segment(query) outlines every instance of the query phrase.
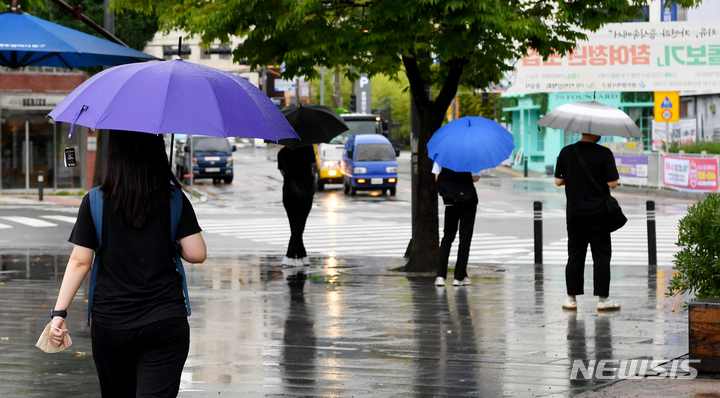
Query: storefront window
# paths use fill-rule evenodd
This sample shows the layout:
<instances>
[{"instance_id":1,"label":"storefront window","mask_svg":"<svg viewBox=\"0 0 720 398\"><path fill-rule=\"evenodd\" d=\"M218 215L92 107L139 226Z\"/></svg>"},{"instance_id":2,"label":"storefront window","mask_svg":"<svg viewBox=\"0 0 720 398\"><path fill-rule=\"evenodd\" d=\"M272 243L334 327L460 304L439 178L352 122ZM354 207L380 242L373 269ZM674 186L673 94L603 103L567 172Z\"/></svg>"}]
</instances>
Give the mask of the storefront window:
<instances>
[{"instance_id":1,"label":"storefront window","mask_svg":"<svg viewBox=\"0 0 720 398\"><path fill-rule=\"evenodd\" d=\"M18 111L10 112L6 111L3 115L3 121L0 127L0 151L1 189L36 189L38 185L38 177L42 172L45 188L54 188L57 177L57 188L67 189L82 188L82 171L85 167L68 168L64 167L64 148L68 146L67 135L69 131L69 125L64 123L52 124L46 117L47 112L28 112ZM85 135L82 128L78 127L75 132L75 136L71 144L79 153L81 149L79 144Z\"/></svg>"},{"instance_id":2,"label":"storefront window","mask_svg":"<svg viewBox=\"0 0 720 398\"><path fill-rule=\"evenodd\" d=\"M55 159L55 164L57 171L57 189L78 189L82 188L82 176L87 160L83 153L81 153L81 143L85 136L85 128L81 126L76 125L73 133L73 137L71 141L67 140L70 130L70 124L57 122L55 128L56 139L57 145ZM73 147L76 152L78 167L65 167L64 162L64 155L66 147Z\"/></svg>"},{"instance_id":3,"label":"storefront window","mask_svg":"<svg viewBox=\"0 0 720 398\"><path fill-rule=\"evenodd\" d=\"M20 112L4 114L0 137L0 146L2 150L2 189L21 189L36 188L38 184L38 176L41 171L46 181L53 181L54 176L53 157L53 130L52 125L45 117L45 113Z\"/></svg>"}]
</instances>

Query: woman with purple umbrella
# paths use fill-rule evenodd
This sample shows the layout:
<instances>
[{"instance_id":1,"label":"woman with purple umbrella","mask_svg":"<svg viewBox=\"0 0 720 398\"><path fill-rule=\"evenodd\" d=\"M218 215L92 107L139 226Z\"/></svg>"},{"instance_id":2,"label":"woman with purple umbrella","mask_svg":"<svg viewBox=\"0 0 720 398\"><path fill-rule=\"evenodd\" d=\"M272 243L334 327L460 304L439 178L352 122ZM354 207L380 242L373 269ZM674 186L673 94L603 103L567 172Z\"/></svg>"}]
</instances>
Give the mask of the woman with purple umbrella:
<instances>
[{"instance_id":1,"label":"woman with purple umbrella","mask_svg":"<svg viewBox=\"0 0 720 398\"><path fill-rule=\"evenodd\" d=\"M97 369L102 397L133 397L137 396L176 397L179 389L181 373L189 351L190 332L187 317L190 313L182 264L177 255L192 263L202 263L206 257L206 249L192 205L179 188L179 184L172 174L161 136L127 131L112 131L109 137L107 175L99 190L94 189L85 196L78 212L77 220L69 240L75 245L66 269L57 301L51 314L52 320L51 339L55 345L68 347L66 318L67 310L87 273L92 268L90 290L88 295L93 357Z\"/></svg>"}]
</instances>

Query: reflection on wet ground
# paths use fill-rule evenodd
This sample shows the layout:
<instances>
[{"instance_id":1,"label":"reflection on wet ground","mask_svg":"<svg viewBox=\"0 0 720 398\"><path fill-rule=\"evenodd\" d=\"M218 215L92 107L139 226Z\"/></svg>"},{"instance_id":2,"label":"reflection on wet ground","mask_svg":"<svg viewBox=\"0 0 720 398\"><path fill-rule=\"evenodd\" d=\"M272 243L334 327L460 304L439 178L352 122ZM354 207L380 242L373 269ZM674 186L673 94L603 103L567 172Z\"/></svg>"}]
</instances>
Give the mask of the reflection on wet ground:
<instances>
[{"instance_id":1,"label":"reflection on wet ground","mask_svg":"<svg viewBox=\"0 0 720 398\"><path fill-rule=\"evenodd\" d=\"M469 268L475 286L435 288L432 276L407 275L390 270L402 265L401 261L373 258L312 258L312 267L282 269L279 255L212 258L204 265L187 267L193 311L191 318L191 348L182 379L181 397L234 396L570 396L602 385L606 380L569 380L572 360L651 358L674 358L687 353L687 315L682 309L683 298L666 298L664 294L671 269L614 265L611 295L624 304L620 313L598 314L593 297L580 297L578 313L561 310L565 287L563 265L505 267L502 272L485 267ZM3 396L90 397L99 396L84 308L86 284L81 289L69 311L70 332L75 343L69 351L48 355L33 347L57 295L67 256L26 253L0 255L0 384ZM588 267L586 279L591 284L592 267Z\"/></svg>"}]
</instances>

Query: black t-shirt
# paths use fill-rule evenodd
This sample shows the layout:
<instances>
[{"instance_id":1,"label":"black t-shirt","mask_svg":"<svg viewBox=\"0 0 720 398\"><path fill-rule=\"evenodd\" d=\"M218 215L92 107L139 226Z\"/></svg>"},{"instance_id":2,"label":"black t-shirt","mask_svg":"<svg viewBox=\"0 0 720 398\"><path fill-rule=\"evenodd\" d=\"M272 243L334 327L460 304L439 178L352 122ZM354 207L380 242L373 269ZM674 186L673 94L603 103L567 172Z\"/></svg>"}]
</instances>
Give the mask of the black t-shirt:
<instances>
[{"instance_id":1,"label":"black t-shirt","mask_svg":"<svg viewBox=\"0 0 720 398\"><path fill-rule=\"evenodd\" d=\"M114 329L127 329L139 327L164 319L187 316L187 312L182 287L182 276L177 272L174 257L174 249L170 237L170 204L160 210L148 220L144 226L136 228L126 223L123 215L119 212L114 212L112 203L106 199L103 207L102 246L92 309L92 320L100 325ZM76 223L69 239L71 243L92 249L97 248L97 238L90 207L89 195L85 195L79 209ZM191 204L183 194L182 212L176 236L178 240L201 231Z\"/></svg>"},{"instance_id":2,"label":"black t-shirt","mask_svg":"<svg viewBox=\"0 0 720 398\"><path fill-rule=\"evenodd\" d=\"M558 157L555 173L555 178L561 178L565 180L567 203L567 216L585 216L596 215L606 210L603 204L604 199L609 193L607 182L615 181L619 179L614 157L611 151L607 148L594 143L580 141L562 149ZM590 173L601 188L602 193L595 187L583 169L573 146L577 146Z\"/></svg>"},{"instance_id":3,"label":"black t-shirt","mask_svg":"<svg viewBox=\"0 0 720 398\"><path fill-rule=\"evenodd\" d=\"M312 180L312 164L316 162L315 157L315 153L312 145L308 145L293 149L286 147L282 148L278 153L278 169L284 171L284 180L293 179L291 180L303 181Z\"/></svg>"}]
</instances>

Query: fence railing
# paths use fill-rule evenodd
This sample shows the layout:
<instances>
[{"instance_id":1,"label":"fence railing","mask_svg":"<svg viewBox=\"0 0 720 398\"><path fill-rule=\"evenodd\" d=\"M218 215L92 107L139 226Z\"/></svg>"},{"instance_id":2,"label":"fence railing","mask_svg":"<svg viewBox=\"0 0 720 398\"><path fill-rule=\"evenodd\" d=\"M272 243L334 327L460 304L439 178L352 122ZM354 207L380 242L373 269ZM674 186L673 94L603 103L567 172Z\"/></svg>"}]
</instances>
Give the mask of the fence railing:
<instances>
[{"instance_id":1,"label":"fence railing","mask_svg":"<svg viewBox=\"0 0 720 398\"><path fill-rule=\"evenodd\" d=\"M719 174L720 155L673 153L660 153L614 152L616 162L620 176L619 184L655 188L668 188L681 191L708 192L718 192L720 182L718 178Z\"/></svg>"}]
</instances>

